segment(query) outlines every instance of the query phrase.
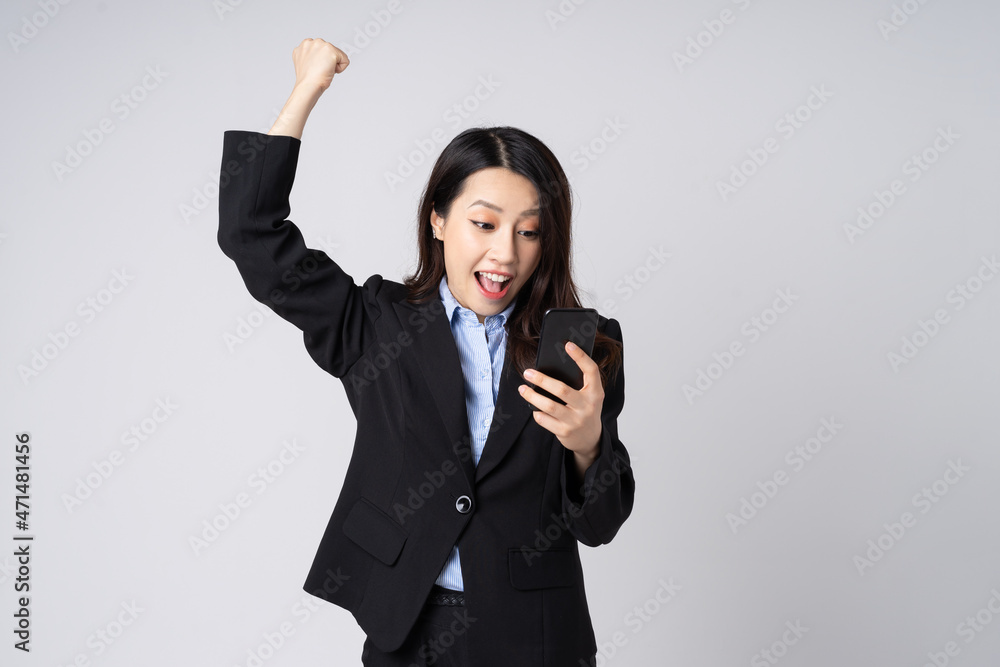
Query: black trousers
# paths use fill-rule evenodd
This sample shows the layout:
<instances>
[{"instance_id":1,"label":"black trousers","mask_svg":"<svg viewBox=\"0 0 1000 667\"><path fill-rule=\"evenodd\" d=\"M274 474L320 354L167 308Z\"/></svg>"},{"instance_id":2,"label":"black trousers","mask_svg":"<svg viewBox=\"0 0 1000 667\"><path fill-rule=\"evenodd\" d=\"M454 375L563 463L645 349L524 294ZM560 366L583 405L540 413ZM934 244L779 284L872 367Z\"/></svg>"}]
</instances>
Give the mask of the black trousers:
<instances>
[{"instance_id":1,"label":"black trousers","mask_svg":"<svg viewBox=\"0 0 1000 667\"><path fill-rule=\"evenodd\" d=\"M367 667L471 667L467 651L466 632L470 623L464 605L452 606L432 603L428 601L424 606L413 628L398 650L386 653L377 649L367 637L364 643L362 654L362 664ZM436 586L432 593L445 590Z\"/></svg>"}]
</instances>

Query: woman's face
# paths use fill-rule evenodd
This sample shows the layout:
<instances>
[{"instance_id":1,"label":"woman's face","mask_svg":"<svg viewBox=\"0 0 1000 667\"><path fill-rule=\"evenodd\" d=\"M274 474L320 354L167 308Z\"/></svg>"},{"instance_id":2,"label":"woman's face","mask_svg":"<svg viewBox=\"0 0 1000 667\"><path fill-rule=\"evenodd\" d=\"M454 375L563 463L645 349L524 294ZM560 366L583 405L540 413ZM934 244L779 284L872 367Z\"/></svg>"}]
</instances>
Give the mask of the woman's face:
<instances>
[{"instance_id":1,"label":"woman's face","mask_svg":"<svg viewBox=\"0 0 1000 667\"><path fill-rule=\"evenodd\" d=\"M448 287L459 304L477 313L480 324L489 316L501 312L512 302L538 266L541 256L541 243L539 237L539 207L537 190L528 179L505 168L484 168L467 177L462 194L454 200L447 220L432 212L431 223L443 244ZM494 273L510 277L497 288L479 276L480 272ZM499 289L498 293L491 293L489 289Z\"/></svg>"}]
</instances>

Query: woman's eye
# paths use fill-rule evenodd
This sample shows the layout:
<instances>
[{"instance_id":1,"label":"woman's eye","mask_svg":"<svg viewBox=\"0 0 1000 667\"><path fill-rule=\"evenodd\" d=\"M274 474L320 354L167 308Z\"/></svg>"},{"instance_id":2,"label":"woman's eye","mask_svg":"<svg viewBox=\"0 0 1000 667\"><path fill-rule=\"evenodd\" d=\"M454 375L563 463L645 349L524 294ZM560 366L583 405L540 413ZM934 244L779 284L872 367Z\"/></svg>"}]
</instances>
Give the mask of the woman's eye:
<instances>
[{"instance_id":1,"label":"woman's eye","mask_svg":"<svg viewBox=\"0 0 1000 667\"><path fill-rule=\"evenodd\" d=\"M470 220L471 223L475 225L480 229L487 231L483 226L488 226L492 229L494 223L480 221ZM530 230L526 230L519 233L526 235L526 238L532 238L538 237L540 233L536 231Z\"/></svg>"}]
</instances>

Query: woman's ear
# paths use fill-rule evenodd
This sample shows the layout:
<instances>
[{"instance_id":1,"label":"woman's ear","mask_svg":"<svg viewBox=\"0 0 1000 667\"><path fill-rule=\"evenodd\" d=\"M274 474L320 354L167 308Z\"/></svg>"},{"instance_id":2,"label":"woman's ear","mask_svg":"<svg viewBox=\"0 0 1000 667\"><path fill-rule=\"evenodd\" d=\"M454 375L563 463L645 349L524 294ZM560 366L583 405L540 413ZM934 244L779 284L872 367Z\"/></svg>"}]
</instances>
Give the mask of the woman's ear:
<instances>
[{"instance_id":1,"label":"woman's ear","mask_svg":"<svg viewBox=\"0 0 1000 667\"><path fill-rule=\"evenodd\" d=\"M430 217L430 223L434 231L436 238L440 239L443 235L443 227L445 219L440 216L433 208Z\"/></svg>"}]
</instances>

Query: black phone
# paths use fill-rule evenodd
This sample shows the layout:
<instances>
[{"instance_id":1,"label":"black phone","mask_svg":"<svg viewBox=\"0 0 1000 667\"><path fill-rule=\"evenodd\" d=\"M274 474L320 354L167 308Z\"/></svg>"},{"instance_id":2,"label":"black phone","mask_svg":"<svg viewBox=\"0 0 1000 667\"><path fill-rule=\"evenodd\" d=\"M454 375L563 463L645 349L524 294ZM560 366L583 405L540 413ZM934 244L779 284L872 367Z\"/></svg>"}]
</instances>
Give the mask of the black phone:
<instances>
[{"instance_id":1,"label":"black phone","mask_svg":"<svg viewBox=\"0 0 1000 667\"><path fill-rule=\"evenodd\" d=\"M557 379L574 389L582 388L584 379L582 370L564 348L567 340L571 341L583 350L588 356L592 355L598 324L598 312L593 308L550 308L544 313L540 334L535 366L535 370ZM564 405L564 401L532 383L525 381L529 386L542 395ZM533 410L539 409L529 402Z\"/></svg>"}]
</instances>

